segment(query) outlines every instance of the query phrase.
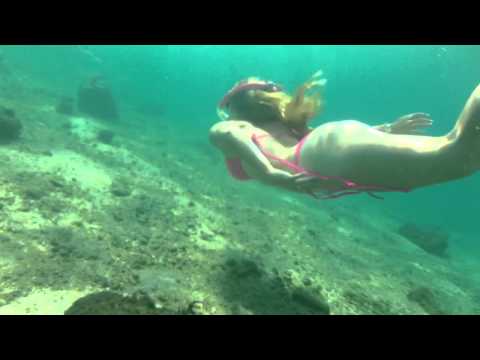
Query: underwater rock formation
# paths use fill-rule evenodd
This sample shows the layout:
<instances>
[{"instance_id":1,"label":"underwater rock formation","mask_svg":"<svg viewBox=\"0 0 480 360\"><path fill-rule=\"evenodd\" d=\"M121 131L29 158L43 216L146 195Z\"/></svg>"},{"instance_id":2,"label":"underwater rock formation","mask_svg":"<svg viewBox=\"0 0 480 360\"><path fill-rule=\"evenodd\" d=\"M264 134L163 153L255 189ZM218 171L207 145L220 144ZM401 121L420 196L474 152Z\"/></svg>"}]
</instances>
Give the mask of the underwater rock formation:
<instances>
[{"instance_id":1,"label":"underwater rock formation","mask_svg":"<svg viewBox=\"0 0 480 360\"><path fill-rule=\"evenodd\" d=\"M110 89L102 77L98 76L95 76L81 86L78 92L78 109L79 111L95 118L101 119L109 121L114 121L118 120L118 116L117 107Z\"/></svg>"},{"instance_id":2,"label":"underwater rock formation","mask_svg":"<svg viewBox=\"0 0 480 360\"><path fill-rule=\"evenodd\" d=\"M9 143L17 140L20 136L22 129L22 125L19 119L16 118L14 111L5 107L0 106L0 143Z\"/></svg>"},{"instance_id":3,"label":"underwater rock formation","mask_svg":"<svg viewBox=\"0 0 480 360\"><path fill-rule=\"evenodd\" d=\"M250 259L246 258L232 258L227 259L226 264L234 277L241 279L245 279L251 277L258 278L262 276L262 271L258 264L254 261Z\"/></svg>"},{"instance_id":4,"label":"underwater rock formation","mask_svg":"<svg viewBox=\"0 0 480 360\"><path fill-rule=\"evenodd\" d=\"M97 140L102 143L107 144L112 144L115 134L113 131L107 130L100 130L97 134Z\"/></svg>"},{"instance_id":5,"label":"underwater rock formation","mask_svg":"<svg viewBox=\"0 0 480 360\"><path fill-rule=\"evenodd\" d=\"M437 229L432 229L425 227L421 227L417 225L411 223L407 223L399 228L398 233L427 252L433 255L441 257L447 257L448 241L449 235Z\"/></svg>"},{"instance_id":6,"label":"underwater rock formation","mask_svg":"<svg viewBox=\"0 0 480 360\"><path fill-rule=\"evenodd\" d=\"M425 287L418 287L411 290L407 295L408 300L416 303L425 310L428 314L433 315L441 315L445 314L445 313L438 303L438 302L433 292L429 288Z\"/></svg>"},{"instance_id":7,"label":"underwater rock formation","mask_svg":"<svg viewBox=\"0 0 480 360\"><path fill-rule=\"evenodd\" d=\"M223 288L223 295L233 306L233 313L238 314L277 315L311 314L320 315L327 315L331 312L329 304L323 295L320 287L310 284L307 288L303 283L292 280L292 271L270 273L263 267L261 263L251 258L238 254L228 258L225 263L225 277L222 282Z\"/></svg>"},{"instance_id":8,"label":"underwater rock formation","mask_svg":"<svg viewBox=\"0 0 480 360\"><path fill-rule=\"evenodd\" d=\"M207 315L208 313L205 309L203 302L199 301L195 301L191 303L184 309L172 309L164 306L160 307L156 305L152 298L144 294L140 293L128 295L121 294L111 291L102 291L96 293L90 294L75 301L64 313L64 315Z\"/></svg>"},{"instance_id":9,"label":"underwater rock formation","mask_svg":"<svg viewBox=\"0 0 480 360\"><path fill-rule=\"evenodd\" d=\"M310 288L294 288L291 294L292 300L298 304L308 309L310 309L316 314L330 314L330 307L325 298L321 294L320 292L316 292Z\"/></svg>"},{"instance_id":10,"label":"underwater rock formation","mask_svg":"<svg viewBox=\"0 0 480 360\"><path fill-rule=\"evenodd\" d=\"M65 115L73 115L74 113L74 99L69 97L62 97L57 104L55 108L57 113Z\"/></svg>"},{"instance_id":11,"label":"underwater rock formation","mask_svg":"<svg viewBox=\"0 0 480 360\"><path fill-rule=\"evenodd\" d=\"M137 295L124 296L115 292L107 291L90 294L77 300L65 311L64 315L163 315L174 314L176 313L164 308L160 309L156 308L154 303L149 297Z\"/></svg>"},{"instance_id":12,"label":"underwater rock formation","mask_svg":"<svg viewBox=\"0 0 480 360\"><path fill-rule=\"evenodd\" d=\"M110 190L112 194L118 197L126 197L130 195L132 191L130 187L129 183L126 179L122 178L118 178L113 180L111 185Z\"/></svg>"},{"instance_id":13,"label":"underwater rock formation","mask_svg":"<svg viewBox=\"0 0 480 360\"><path fill-rule=\"evenodd\" d=\"M394 315L399 314L394 311L391 303L384 299L370 295L364 289L353 287L344 291L342 295L346 303L354 306L361 311L362 314L373 315Z\"/></svg>"}]
</instances>

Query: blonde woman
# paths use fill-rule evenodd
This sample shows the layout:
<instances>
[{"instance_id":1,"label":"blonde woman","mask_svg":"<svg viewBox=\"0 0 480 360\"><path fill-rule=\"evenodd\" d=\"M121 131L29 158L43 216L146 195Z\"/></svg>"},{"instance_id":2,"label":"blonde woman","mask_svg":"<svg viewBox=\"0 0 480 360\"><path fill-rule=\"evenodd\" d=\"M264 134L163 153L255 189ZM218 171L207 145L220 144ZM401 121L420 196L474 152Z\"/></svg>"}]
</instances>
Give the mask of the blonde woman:
<instances>
[{"instance_id":1,"label":"blonde woman","mask_svg":"<svg viewBox=\"0 0 480 360\"><path fill-rule=\"evenodd\" d=\"M218 112L222 120L210 129L210 142L224 154L230 174L238 180L257 180L265 184L297 192L306 193L318 198L336 198L346 195L366 193L374 197L379 192L408 192L414 189L463 178L476 172L480 166L480 85L476 88L468 100L452 131L443 136L434 137L421 135L418 131L431 125L432 121L428 114L418 113L407 115L390 124L372 126L353 120L330 122L311 129L307 123L320 113L322 106L320 91L326 82L319 71L291 96L277 84L255 78L251 78L236 84L225 96L219 106Z\"/></svg>"}]
</instances>

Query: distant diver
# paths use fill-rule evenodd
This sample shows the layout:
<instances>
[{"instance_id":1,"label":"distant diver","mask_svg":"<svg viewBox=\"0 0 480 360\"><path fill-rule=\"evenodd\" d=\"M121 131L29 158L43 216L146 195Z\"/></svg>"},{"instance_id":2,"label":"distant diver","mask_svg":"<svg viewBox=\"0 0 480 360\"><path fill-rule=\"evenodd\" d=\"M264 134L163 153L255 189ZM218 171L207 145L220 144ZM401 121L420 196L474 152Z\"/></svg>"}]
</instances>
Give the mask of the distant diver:
<instances>
[{"instance_id":1,"label":"distant diver","mask_svg":"<svg viewBox=\"0 0 480 360\"><path fill-rule=\"evenodd\" d=\"M389 192L409 192L414 189L460 179L471 175L480 169L480 84L472 93L454 127L447 135L435 137L424 135L419 131L433 125L429 114L415 113L404 116L392 123L373 126L354 120L348 120L325 123L313 129L307 123L320 113L324 104L320 93L326 83L320 70L300 87L292 97L277 84L255 78L249 78L238 83L224 96L217 109L221 120L210 129L209 137L212 144L223 153L228 170L233 177L242 181L253 179L269 185L295 192L308 194L318 199L333 199L348 195L365 193L376 198L382 198L376 193Z\"/></svg>"}]
</instances>

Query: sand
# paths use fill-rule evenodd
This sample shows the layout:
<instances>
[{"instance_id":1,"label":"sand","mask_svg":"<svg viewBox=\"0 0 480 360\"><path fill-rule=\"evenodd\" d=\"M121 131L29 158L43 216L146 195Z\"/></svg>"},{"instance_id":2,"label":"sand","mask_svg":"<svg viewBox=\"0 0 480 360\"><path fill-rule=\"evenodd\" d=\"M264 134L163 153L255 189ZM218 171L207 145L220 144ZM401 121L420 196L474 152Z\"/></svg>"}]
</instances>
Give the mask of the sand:
<instances>
[{"instance_id":1,"label":"sand","mask_svg":"<svg viewBox=\"0 0 480 360\"><path fill-rule=\"evenodd\" d=\"M122 292L141 287L156 292L155 276L147 277L152 283L139 282L138 273L166 274L181 281L164 296L167 303L182 295L190 300L201 297L211 313L233 314L240 308L245 313L275 312L275 298L271 299L272 308L268 308L268 296L279 296L266 290L283 284L289 302L288 293L298 288L318 288L333 314L424 314L437 310L409 299L412 290L428 286L444 311L456 314L479 313L480 279L475 275L480 267L473 257L462 259L463 249L452 246L450 259L442 259L426 253L395 231L402 223L401 216L390 215L387 208L362 198L325 204L251 183L243 185L228 177L221 161L216 161L204 147L191 148L167 144L151 149L160 134L132 137L133 130L80 116L60 117L50 105L28 108L30 116L25 122L25 136L20 143L0 147L0 163L6 170L0 176L0 235L8 237L0 240L0 314L61 315L76 300L90 293L115 286ZM33 175L59 177L65 183L36 199L28 199L13 177L19 170ZM113 128L117 135L112 144L97 143L97 130ZM111 193L111 184L121 177L131 190L126 196L117 196ZM231 260L238 258L245 268L230 270ZM292 303L284 311L311 311ZM453 234L452 238L461 238L464 234ZM352 206L364 211L351 211ZM20 291L19 296L8 295Z\"/></svg>"}]
</instances>

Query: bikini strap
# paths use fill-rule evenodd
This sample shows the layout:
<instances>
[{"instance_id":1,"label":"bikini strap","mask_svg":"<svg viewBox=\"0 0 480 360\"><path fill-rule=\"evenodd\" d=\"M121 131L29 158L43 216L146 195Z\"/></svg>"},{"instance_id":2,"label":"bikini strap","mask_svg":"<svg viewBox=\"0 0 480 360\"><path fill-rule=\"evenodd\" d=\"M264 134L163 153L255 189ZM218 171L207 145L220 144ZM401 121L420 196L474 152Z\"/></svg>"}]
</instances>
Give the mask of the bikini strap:
<instances>
[{"instance_id":1,"label":"bikini strap","mask_svg":"<svg viewBox=\"0 0 480 360\"><path fill-rule=\"evenodd\" d=\"M410 192L410 189L391 189L379 186L373 186L356 184L355 182L336 176L325 176L318 173L310 171L300 166L300 156L301 150L309 134L306 135L297 145L295 151L295 161L293 162L280 158L271 153L264 150L259 140L261 138L270 136L269 134L265 134L258 136L255 134L252 135L252 140L266 157L279 162L296 173L305 173L308 175L316 177L322 180L332 180L340 182L344 188L340 190L318 197L321 199L336 199L344 196L365 193L377 199L384 199L372 192Z\"/></svg>"},{"instance_id":2,"label":"bikini strap","mask_svg":"<svg viewBox=\"0 0 480 360\"><path fill-rule=\"evenodd\" d=\"M278 162L296 173L306 172L304 171L306 170L295 163L281 158L265 150L261 144L259 140L261 138L267 137L271 135L265 134L258 136L254 133L251 138L252 140L266 157L270 159Z\"/></svg>"},{"instance_id":3,"label":"bikini strap","mask_svg":"<svg viewBox=\"0 0 480 360\"><path fill-rule=\"evenodd\" d=\"M299 165L300 163L300 157L301 151L307 138L309 134L307 134L300 140L296 147L294 157L296 165Z\"/></svg>"}]
</instances>

